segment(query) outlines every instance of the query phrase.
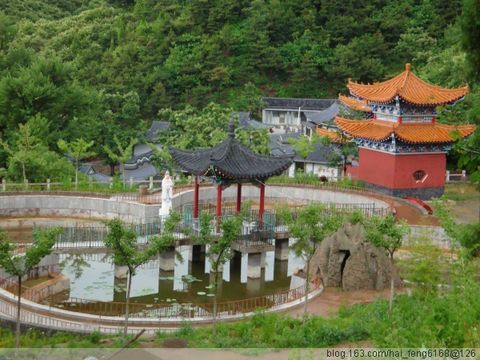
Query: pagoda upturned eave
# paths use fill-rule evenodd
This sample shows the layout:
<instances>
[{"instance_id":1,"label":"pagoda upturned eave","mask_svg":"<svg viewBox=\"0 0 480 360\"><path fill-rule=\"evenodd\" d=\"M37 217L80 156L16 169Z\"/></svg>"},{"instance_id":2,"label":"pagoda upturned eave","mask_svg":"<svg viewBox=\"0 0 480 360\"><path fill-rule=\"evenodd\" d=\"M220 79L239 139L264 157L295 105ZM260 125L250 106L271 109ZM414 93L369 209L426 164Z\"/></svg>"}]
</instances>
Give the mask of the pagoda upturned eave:
<instances>
[{"instance_id":1,"label":"pagoda upturned eave","mask_svg":"<svg viewBox=\"0 0 480 360\"><path fill-rule=\"evenodd\" d=\"M339 94L339 101L344 105L353 110L367 113L371 113L372 112L372 108L368 106L366 101L359 100L353 97L351 97Z\"/></svg>"},{"instance_id":2,"label":"pagoda upturned eave","mask_svg":"<svg viewBox=\"0 0 480 360\"><path fill-rule=\"evenodd\" d=\"M240 143L233 137L229 137L228 139L213 148L200 150L188 151L170 147L170 153L173 159L178 165L182 169L197 176L214 176L229 180L239 181L243 180L266 179L272 176L279 175L289 168L293 161L293 156L283 157L279 157L256 154Z\"/></svg>"},{"instance_id":3,"label":"pagoda upturned eave","mask_svg":"<svg viewBox=\"0 0 480 360\"><path fill-rule=\"evenodd\" d=\"M347 86L351 94L369 104L387 104L395 100L397 96L405 102L420 106L438 106L453 103L461 99L467 94L469 89L467 85L462 87L450 89L431 84L421 79L412 72L410 64L406 64L405 71L394 77L388 80L371 84L362 84L349 80Z\"/></svg>"},{"instance_id":4,"label":"pagoda upturned eave","mask_svg":"<svg viewBox=\"0 0 480 360\"><path fill-rule=\"evenodd\" d=\"M450 125L435 123L395 123L373 119L374 120L351 120L340 117L336 117L335 122L340 129L354 138L366 139L371 141L382 142L388 140L393 134L396 139L412 144L440 144L451 143L460 138L464 138L472 134L475 130L475 125Z\"/></svg>"}]
</instances>

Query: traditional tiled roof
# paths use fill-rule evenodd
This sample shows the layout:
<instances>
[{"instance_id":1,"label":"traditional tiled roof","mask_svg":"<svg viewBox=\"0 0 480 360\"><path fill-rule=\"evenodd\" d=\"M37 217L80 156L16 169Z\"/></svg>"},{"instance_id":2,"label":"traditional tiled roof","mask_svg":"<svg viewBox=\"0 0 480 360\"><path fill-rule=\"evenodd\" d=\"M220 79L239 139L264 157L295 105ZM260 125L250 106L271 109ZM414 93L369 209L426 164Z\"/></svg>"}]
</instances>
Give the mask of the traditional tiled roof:
<instances>
[{"instance_id":1,"label":"traditional tiled roof","mask_svg":"<svg viewBox=\"0 0 480 360\"><path fill-rule=\"evenodd\" d=\"M170 147L170 153L174 161L184 170L196 175L219 176L224 179L244 180L263 179L280 174L290 166L293 160L291 156L265 156L254 153L235 139L233 125L231 124L229 135L227 139L218 145L210 149L206 149L191 151L187 151Z\"/></svg>"},{"instance_id":2,"label":"traditional tiled roof","mask_svg":"<svg viewBox=\"0 0 480 360\"><path fill-rule=\"evenodd\" d=\"M339 106L337 101L335 101L327 108L323 110L319 111L304 111L307 121L315 124L318 125L332 120L338 115L339 111Z\"/></svg>"},{"instance_id":3,"label":"traditional tiled roof","mask_svg":"<svg viewBox=\"0 0 480 360\"><path fill-rule=\"evenodd\" d=\"M338 126L345 132L355 138L360 138L375 141L383 141L390 138L392 133L398 139L407 143L449 143L454 141L456 137L463 138L472 134L475 129L475 125L449 125L434 123L398 123L376 120L349 120L338 116L335 121Z\"/></svg>"},{"instance_id":4,"label":"traditional tiled roof","mask_svg":"<svg viewBox=\"0 0 480 360\"><path fill-rule=\"evenodd\" d=\"M323 110L329 107L333 103L335 102L335 99L324 99L292 98L285 98L267 97L262 98L266 108L287 109L293 109L298 110L299 106L303 110Z\"/></svg>"},{"instance_id":5,"label":"traditional tiled roof","mask_svg":"<svg viewBox=\"0 0 480 360\"><path fill-rule=\"evenodd\" d=\"M156 138L159 133L168 129L170 125L170 123L165 121L153 121L151 126L147 131L145 135L146 139L149 141L153 141L157 140Z\"/></svg>"},{"instance_id":6,"label":"traditional tiled roof","mask_svg":"<svg viewBox=\"0 0 480 360\"><path fill-rule=\"evenodd\" d=\"M251 113L249 112L233 112L231 117L233 118L237 118L238 120L238 127L240 128L251 129L270 129L271 126L267 125L269 124L263 124L262 122L255 120L251 118Z\"/></svg>"},{"instance_id":7,"label":"traditional tiled roof","mask_svg":"<svg viewBox=\"0 0 480 360\"><path fill-rule=\"evenodd\" d=\"M371 84L360 84L349 80L348 87L351 93L360 98L373 103L388 103L394 100L397 95L407 102L418 105L433 106L450 103L458 100L466 95L468 91L468 86L452 89L448 89L438 86L430 84L422 80L412 72L410 64L406 64L406 70L388 81Z\"/></svg>"},{"instance_id":8,"label":"traditional tiled roof","mask_svg":"<svg viewBox=\"0 0 480 360\"><path fill-rule=\"evenodd\" d=\"M337 143L343 143L346 141L337 133L339 132L334 131L324 128L318 128L317 127L316 132L319 136L321 136L329 138L332 142Z\"/></svg>"},{"instance_id":9,"label":"traditional tiled roof","mask_svg":"<svg viewBox=\"0 0 480 360\"><path fill-rule=\"evenodd\" d=\"M342 103L343 104L353 110L363 112L372 112L372 109L367 105L366 101L359 100L353 97L346 96L342 95L339 95L339 99Z\"/></svg>"}]
</instances>

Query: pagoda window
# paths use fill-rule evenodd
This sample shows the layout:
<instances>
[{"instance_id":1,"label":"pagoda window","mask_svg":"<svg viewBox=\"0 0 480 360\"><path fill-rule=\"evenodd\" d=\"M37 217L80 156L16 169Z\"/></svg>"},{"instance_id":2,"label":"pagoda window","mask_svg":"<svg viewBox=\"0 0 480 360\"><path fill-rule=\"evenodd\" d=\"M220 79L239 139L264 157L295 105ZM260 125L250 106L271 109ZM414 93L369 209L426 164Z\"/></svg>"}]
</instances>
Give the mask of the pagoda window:
<instances>
[{"instance_id":1,"label":"pagoda window","mask_svg":"<svg viewBox=\"0 0 480 360\"><path fill-rule=\"evenodd\" d=\"M413 173L413 177L417 184L418 183L422 183L427 179L428 175L424 170L418 170Z\"/></svg>"}]
</instances>

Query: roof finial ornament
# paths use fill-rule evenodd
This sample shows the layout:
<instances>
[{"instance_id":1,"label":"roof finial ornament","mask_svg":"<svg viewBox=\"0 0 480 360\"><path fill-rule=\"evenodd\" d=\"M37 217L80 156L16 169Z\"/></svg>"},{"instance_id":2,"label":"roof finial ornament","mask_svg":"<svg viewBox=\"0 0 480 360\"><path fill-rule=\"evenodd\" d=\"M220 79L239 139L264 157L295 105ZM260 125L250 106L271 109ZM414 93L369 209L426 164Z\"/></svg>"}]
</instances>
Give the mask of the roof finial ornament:
<instances>
[{"instance_id":1,"label":"roof finial ornament","mask_svg":"<svg viewBox=\"0 0 480 360\"><path fill-rule=\"evenodd\" d=\"M407 71L411 71L411 64L410 63L406 63L405 66L405 70Z\"/></svg>"},{"instance_id":2,"label":"roof finial ornament","mask_svg":"<svg viewBox=\"0 0 480 360\"><path fill-rule=\"evenodd\" d=\"M231 139L235 138L235 127L233 121L230 121L229 125L229 129L228 134L229 138Z\"/></svg>"}]
</instances>

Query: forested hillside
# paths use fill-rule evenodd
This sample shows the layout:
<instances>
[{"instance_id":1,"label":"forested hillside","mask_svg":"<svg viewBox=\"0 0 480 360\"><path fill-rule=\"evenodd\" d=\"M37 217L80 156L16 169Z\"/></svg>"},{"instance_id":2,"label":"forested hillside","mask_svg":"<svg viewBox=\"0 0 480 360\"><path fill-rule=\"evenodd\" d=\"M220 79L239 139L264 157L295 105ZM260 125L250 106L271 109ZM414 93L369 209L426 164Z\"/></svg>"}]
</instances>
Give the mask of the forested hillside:
<instances>
[{"instance_id":1,"label":"forested hillside","mask_svg":"<svg viewBox=\"0 0 480 360\"><path fill-rule=\"evenodd\" d=\"M36 116L38 122L44 122L44 137L52 149L60 138L71 139L81 136L98 144L109 143L114 133L125 139L157 117L161 108L181 109L187 104L200 108L213 101L238 110L250 110L258 103L252 100L264 95L303 97L335 97L340 92L345 92L345 84L348 78L366 82L381 80L402 70L405 62L412 62L414 71L428 80L447 86L455 86L469 82L473 89L462 44L462 0L337 0L73 0L11 0L0 3L0 133L8 142L19 125ZM447 114L442 118L452 121L465 121L465 112L460 108L461 118ZM7 156L0 154L1 168ZM465 0L475 8L475 0Z\"/></svg>"}]
</instances>

